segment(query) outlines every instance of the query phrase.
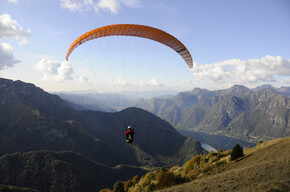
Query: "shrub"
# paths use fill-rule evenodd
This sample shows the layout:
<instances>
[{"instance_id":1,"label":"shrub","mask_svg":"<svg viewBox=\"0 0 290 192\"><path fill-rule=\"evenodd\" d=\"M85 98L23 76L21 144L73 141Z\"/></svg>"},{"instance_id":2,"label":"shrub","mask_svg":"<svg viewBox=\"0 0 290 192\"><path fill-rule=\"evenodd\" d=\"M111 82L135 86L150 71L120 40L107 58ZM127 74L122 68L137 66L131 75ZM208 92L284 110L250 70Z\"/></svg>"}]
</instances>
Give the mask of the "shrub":
<instances>
[{"instance_id":1,"label":"shrub","mask_svg":"<svg viewBox=\"0 0 290 192\"><path fill-rule=\"evenodd\" d=\"M155 179L155 174L152 172L148 172L145 176L146 181L147 180L150 180L151 181Z\"/></svg>"},{"instance_id":2,"label":"shrub","mask_svg":"<svg viewBox=\"0 0 290 192\"><path fill-rule=\"evenodd\" d=\"M117 181L114 185L114 187L113 192L125 192L124 187L124 183L121 181Z\"/></svg>"},{"instance_id":3,"label":"shrub","mask_svg":"<svg viewBox=\"0 0 290 192\"><path fill-rule=\"evenodd\" d=\"M261 145L263 142L264 141L260 140L259 141L257 144L257 146Z\"/></svg>"},{"instance_id":4,"label":"shrub","mask_svg":"<svg viewBox=\"0 0 290 192\"><path fill-rule=\"evenodd\" d=\"M132 187L134 185L132 180L128 180L124 185L124 190L127 192L131 186Z\"/></svg>"},{"instance_id":5,"label":"shrub","mask_svg":"<svg viewBox=\"0 0 290 192\"><path fill-rule=\"evenodd\" d=\"M194 167L198 166L199 165L201 160L201 156L199 155L194 156L190 161L189 161L185 164L184 168L184 172L187 173L190 171L194 169Z\"/></svg>"},{"instance_id":6,"label":"shrub","mask_svg":"<svg viewBox=\"0 0 290 192\"><path fill-rule=\"evenodd\" d=\"M151 183L145 187L145 191L147 192L151 192L155 190L154 189L155 185L152 183Z\"/></svg>"},{"instance_id":7,"label":"shrub","mask_svg":"<svg viewBox=\"0 0 290 192\"><path fill-rule=\"evenodd\" d=\"M133 180L133 184L135 184L139 182L140 180L140 179L139 175L135 175L137 176L134 176L132 182Z\"/></svg>"},{"instance_id":8,"label":"shrub","mask_svg":"<svg viewBox=\"0 0 290 192\"><path fill-rule=\"evenodd\" d=\"M208 154L208 158L210 158L217 155L217 154L213 152L215 151L210 151Z\"/></svg>"},{"instance_id":9,"label":"shrub","mask_svg":"<svg viewBox=\"0 0 290 192\"><path fill-rule=\"evenodd\" d=\"M224 151L220 148L218 148L217 151L218 154L222 153Z\"/></svg>"},{"instance_id":10,"label":"shrub","mask_svg":"<svg viewBox=\"0 0 290 192\"><path fill-rule=\"evenodd\" d=\"M167 171L165 167L162 167L156 170L158 172L166 172Z\"/></svg>"},{"instance_id":11,"label":"shrub","mask_svg":"<svg viewBox=\"0 0 290 192\"><path fill-rule=\"evenodd\" d=\"M236 160L244 155L243 150L243 148L238 144L236 144L236 145L233 149L231 153L231 158L232 162L234 160Z\"/></svg>"},{"instance_id":12,"label":"shrub","mask_svg":"<svg viewBox=\"0 0 290 192\"><path fill-rule=\"evenodd\" d=\"M157 171L156 175L156 179L159 183L161 181L164 176L165 171L160 169L158 170Z\"/></svg>"},{"instance_id":13,"label":"shrub","mask_svg":"<svg viewBox=\"0 0 290 192\"><path fill-rule=\"evenodd\" d=\"M221 152L220 156L223 157L227 156L231 154L232 150L229 150Z\"/></svg>"},{"instance_id":14,"label":"shrub","mask_svg":"<svg viewBox=\"0 0 290 192\"><path fill-rule=\"evenodd\" d=\"M137 192L141 191L144 191L139 184L135 184L133 191L139 191Z\"/></svg>"},{"instance_id":15,"label":"shrub","mask_svg":"<svg viewBox=\"0 0 290 192\"><path fill-rule=\"evenodd\" d=\"M157 189L163 189L163 188L171 186L175 184L175 177L173 173L171 172L160 172L156 175L156 179L158 179L159 183L158 181ZM157 176L158 174L158 178Z\"/></svg>"},{"instance_id":16,"label":"shrub","mask_svg":"<svg viewBox=\"0 0 290 192\"><path fill-rule=\"evenodd\" d=\"M220 159L219 158L218 156L213 156L209 158L208 163L212 163Z\"/></svg>"},{"instance_id":17,"label":"shrub","mask_svg":"<svg viewBox=\"0 0 290 192\"><path fill-rule=\"evenodd\" d=\"M155 173L151 172L148 172L145 176L141 176L143 177L141 178L138 184L144 189L148 186L154 181L155 177Z\"/></svg>"},{"instance_id":18,"label":"shrub","mask_svg":"<svg viewBox=\"0 0 290 192\"><path fill-rule=\"evenodd\" d=\"M173 167L169 169L169 171L175 173L173 172L177 172L180 171L181 167L177 166L173 166Z\"/></svg>"}]
</instances>

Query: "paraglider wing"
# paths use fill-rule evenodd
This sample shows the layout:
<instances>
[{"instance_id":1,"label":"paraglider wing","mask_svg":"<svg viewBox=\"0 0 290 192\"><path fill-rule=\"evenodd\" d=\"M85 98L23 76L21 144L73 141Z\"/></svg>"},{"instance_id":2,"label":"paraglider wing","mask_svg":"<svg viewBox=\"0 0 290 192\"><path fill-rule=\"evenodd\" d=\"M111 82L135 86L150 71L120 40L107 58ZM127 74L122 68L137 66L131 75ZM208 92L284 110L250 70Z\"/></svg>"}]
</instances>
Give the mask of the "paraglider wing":
<instances>
[{"instance_id":1,"label":"paraglider wing","mask_svg":"<svg viewBox=\"0 0 290 192\"><path fill-rule=\"evenodd\" d=\"M73 50L83 43L90 40L102 37L111 36L133 36L145 38L153 40L161 43L173 49L184 59L190 69L193 67L193 61L190 53L184 45L176 38L168 33L156 28L151 27L142 25L130 24L118 24L114 25L110 25L94 29L82 35L75 40L71 45L68 51L66 57L66 61Z\"/></svg>"}]
</instances>

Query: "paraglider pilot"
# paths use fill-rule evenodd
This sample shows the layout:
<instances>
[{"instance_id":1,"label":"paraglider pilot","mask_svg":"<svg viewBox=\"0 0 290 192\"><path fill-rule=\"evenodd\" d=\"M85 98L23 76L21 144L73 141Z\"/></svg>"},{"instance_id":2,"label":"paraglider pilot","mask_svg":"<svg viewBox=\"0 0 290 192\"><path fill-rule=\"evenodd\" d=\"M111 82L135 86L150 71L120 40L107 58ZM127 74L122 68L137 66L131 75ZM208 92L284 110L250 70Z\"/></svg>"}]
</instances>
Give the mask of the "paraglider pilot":
<instances>
[{"instance_id":1,"label":"paraglider pilot","mask_svg":"<svg viewBox=\"0 0 290 192\"><path fill-rule=\"evenodd\" d=\"M128 143L132 143L134 138L134 133L135 135L134 129L135 125L133 126L126 126L125 124L125 128L126 142Z\"/></svg>"}]
</instances>

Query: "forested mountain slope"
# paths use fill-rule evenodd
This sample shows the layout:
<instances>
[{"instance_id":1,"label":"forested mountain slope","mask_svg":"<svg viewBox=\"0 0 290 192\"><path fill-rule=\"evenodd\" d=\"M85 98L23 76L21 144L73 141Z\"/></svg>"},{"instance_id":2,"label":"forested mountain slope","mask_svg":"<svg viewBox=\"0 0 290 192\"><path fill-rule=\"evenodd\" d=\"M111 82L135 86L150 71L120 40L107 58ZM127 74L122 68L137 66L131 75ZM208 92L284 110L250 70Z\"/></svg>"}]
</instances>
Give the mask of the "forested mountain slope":
<instances>
[{"instance_id":1,"label":"forested mountain slope","mask_svg":"<svg viewBox=\"0 0 290 192\"><path fill-rule=\"evenodd\" d=\"M80 154L72 152L63 152L41 151L34 151L32 152L8 154L0 157L0 184L8 186L7 188L13 191L13 186L22 187L28 187L32 190L43 191L69 191L73 192L84 191L95 191L104 187L112 186L116 180L123 179L127 179L136 175L137 174L144 174L148 171L130 166L121 166L112 168L95 162Z\"/></svg>"}]
</instances>

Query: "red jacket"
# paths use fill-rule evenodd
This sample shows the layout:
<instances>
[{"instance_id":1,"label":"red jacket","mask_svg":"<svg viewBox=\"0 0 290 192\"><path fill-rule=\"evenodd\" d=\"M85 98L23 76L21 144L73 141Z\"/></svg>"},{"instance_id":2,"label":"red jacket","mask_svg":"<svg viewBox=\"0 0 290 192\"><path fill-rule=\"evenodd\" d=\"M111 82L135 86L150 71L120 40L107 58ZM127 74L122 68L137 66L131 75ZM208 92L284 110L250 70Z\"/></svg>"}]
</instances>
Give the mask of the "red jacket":
<instances>
[{"instance_id":1,"label":"red jacket","mask_svg":"<svg viewBox=\"0 0 290 192\"><path fill-rule=\"evenodd\" d=\"M134 134L134 130L127 130L125 133L126 136L131 133L132 134Z\"/></svg>"}]
</instances>

